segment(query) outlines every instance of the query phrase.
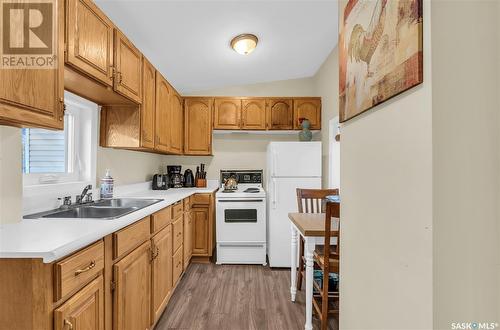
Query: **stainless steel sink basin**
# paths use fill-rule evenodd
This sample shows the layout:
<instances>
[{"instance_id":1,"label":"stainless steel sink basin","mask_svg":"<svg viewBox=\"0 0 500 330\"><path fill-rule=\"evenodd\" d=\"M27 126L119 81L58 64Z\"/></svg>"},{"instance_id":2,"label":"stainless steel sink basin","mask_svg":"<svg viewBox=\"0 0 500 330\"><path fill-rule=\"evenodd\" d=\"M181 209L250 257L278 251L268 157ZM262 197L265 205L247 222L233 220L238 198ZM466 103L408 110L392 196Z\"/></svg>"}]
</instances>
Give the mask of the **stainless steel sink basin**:
<instances>
[{"instance_id":1,"label":"stainless steel sink basin","mask_svg":"<svg viewBox=\"0 0 500 330\"><path fill-rule=\"evenodd\" d=\"M118 208L106 207L106 208L90 206L84 206L60 211L42 216L42 218L86 218L109 219L114 219L132 212L138 210L138 208Z\"/></svg>"},{"instance_id":2,"label":"stainless steel sink basin","mask_svg":"<svg viewBox=\"0 0 500 330\"><path fill-rule=\"evenodd\" d=\"M96 219L109 220L115 219L154 204L164 200L160 199L144 199L123 198L119 199L100 200L90 204L76 205L70 206L66 208L61 208L25 216L24 218L29 219L52 218Z\"/></svg>"},{"instance_id":3,"label":"stainless steel sink basin","mask_svg":"<svg viewBox=\"0 0 500 330\"><path fill-rule=\"evenodd\" d=\"M125 198L116 199L102 200L97 201L91 206L98 207L103 207L124 208L132 207L143 208L159 202L163 200L159 199L141 199Z\"/></svg>"}]
</instances>

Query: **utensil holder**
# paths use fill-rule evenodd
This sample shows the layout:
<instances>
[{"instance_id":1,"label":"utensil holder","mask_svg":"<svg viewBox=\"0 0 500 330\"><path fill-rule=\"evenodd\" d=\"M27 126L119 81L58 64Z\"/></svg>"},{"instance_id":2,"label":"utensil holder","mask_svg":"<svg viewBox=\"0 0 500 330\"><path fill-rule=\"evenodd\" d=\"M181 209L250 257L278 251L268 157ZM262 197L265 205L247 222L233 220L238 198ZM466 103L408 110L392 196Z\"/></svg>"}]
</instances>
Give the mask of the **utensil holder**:
<instances>
[{"instance_id":1,"label":"utensil holder","mask_svg":"<svg viewBox=\"0 0 500 330\"><path fill-rule=\"evenodd\" d=\"M195 184L197 188L202 188L207 187L207 181L206 179L202 179L198 178L197 180L196 178L196 184Z\"/></svg>"}]
</instances>

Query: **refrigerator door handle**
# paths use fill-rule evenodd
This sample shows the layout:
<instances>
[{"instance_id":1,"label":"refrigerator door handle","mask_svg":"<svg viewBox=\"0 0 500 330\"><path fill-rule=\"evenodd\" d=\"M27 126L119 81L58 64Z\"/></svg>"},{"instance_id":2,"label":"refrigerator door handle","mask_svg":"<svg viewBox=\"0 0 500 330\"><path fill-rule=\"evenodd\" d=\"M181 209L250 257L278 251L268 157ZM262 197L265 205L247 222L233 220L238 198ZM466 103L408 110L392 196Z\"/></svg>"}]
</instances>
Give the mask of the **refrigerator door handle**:
<instances>
[{"instance_id":1,"label":"refrigerator door handle","mask_svg":"<svg viewBox=\"0 0 500 330\"><path fill-rule=\"evenodd\" d=\"M273 199L272 203L273 209L276 209L277 203L277 194L276 183L276 179L273 178Z\"/></svg>"},{"instance_id":2,"label":"refrigerator door handle","mask_svg":"<svg viewBox=\"0 0 500 330\"><path fill-rule=\"evenodd\" d=\"M276 176L276 171L277 163L276 165L277 161L276 152L275 150L272 151L273 163L273 169L272 167L273 172L273 176Z\"/></svg>"}]
</instances>

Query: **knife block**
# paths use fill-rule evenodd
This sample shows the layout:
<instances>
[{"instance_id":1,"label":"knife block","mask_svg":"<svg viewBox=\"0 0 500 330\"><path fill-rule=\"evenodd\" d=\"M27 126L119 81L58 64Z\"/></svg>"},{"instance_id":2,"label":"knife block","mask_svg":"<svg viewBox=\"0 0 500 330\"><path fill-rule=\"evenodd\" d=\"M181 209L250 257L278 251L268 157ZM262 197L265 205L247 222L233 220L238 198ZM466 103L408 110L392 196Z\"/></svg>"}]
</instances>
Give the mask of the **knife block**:
<instances>
[{"instance_id":1,"label":"knife block","mask_svg":"<svg viewBox=\"0 0 500 330\"><path fill-rule=\"evenodd\" d=\"M198 188L203 188L207 187L207 181L208 180L199 178L197 179L196 180L195 186Z\"/></svg>"}]
</instances>

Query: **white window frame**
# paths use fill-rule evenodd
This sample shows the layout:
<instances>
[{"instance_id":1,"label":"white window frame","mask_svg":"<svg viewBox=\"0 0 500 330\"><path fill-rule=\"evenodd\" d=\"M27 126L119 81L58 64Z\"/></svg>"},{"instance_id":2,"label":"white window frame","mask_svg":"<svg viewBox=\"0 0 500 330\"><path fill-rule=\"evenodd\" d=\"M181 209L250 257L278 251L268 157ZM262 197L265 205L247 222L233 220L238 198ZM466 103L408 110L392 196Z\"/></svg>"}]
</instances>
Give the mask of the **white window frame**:
<instances>
[{"instance_id":1,"label":"white window frame","mask_svg":"<svg viewBox=\"0 0 500 330\"><path fill-rule=\"evenodd\" d=\"M67 144L66 157L75 158L67 160L67 166L71 173L33 173L23 174L23 192L25 197L30 197L43 194L72 190L76 186L80 187L89 184L94 184L96 179L96 164L97 144L98 122L98 105L65 91L65 97L66 111L69 115L65 121L65 125L70 125L75 127L73 139ZM72 111L78 107L79 111ZM90 145L85 142L90 140Z\"/></svg>"}]
</instances>

